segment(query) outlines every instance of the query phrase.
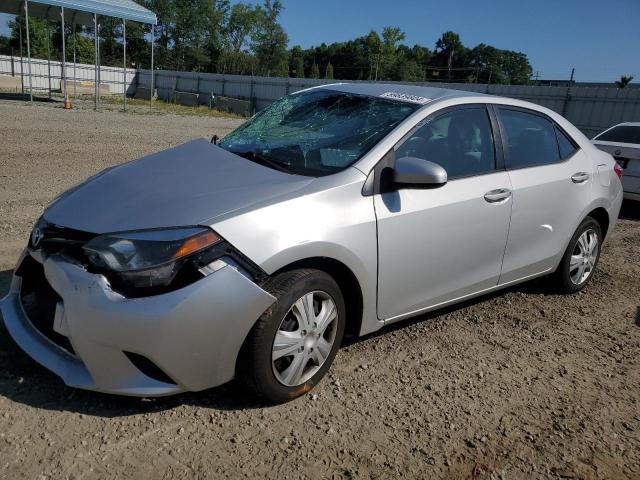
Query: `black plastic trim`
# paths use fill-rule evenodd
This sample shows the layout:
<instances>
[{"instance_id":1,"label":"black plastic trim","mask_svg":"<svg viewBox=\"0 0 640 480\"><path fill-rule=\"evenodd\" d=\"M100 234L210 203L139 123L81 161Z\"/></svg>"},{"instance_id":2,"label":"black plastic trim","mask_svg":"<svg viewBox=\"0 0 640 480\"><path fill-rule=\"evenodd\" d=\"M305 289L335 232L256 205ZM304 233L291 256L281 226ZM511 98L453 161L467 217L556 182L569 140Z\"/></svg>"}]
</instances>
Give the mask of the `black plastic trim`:
<instances>
[{"instance_id":1,"label":"black plastic trim","mask_svg":"<svg viewBox=\"0 0 640 480\"><path fill-rule=\"evenodd\" d=\"M145 375L150 378L159 382L173 385L177 385L175 381L158 366L145 356L132 352L122 351L125 355L134 366L136 368Z\"/></svg>"}]
</instances>

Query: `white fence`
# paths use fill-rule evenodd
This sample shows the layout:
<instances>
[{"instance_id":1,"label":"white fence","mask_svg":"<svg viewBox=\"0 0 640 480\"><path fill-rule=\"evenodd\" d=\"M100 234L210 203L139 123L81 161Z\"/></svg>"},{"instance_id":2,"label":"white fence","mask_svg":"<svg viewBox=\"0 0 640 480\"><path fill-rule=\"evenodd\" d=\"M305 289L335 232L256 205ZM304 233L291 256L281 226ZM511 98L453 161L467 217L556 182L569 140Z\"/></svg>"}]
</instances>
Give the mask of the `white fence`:
<instances>
[{"instance_id":1,"label":"white fence","mask_svg":"<svg viewBox=\"0 0 640 480\"><path fill-rule=\"evenodd\" d=\"M416 83L414 84L473 91L522 99L545 106L562 114L590 137L610 126L625 121L640 121L640 89L632 88L622 89L602 87L579 87L529 86L446 83ZM232 97L251 101L255 109L261 109L282 96L295 91L334 81L307 79L260 77L156 70L154 84L160 98L170 99L174 91L202 94L203 98L212 95ZM51 76L47 60L32 60L32 71L34 78L34 88L48 90L50 80L53 90L60 90L61 69L59 62L51 62ZM100 85L108 85L110 93L123 93L123 68L100 67ZM138 85L150 87L150 71L128 69L126 78L127 92L132 94ZM94 82L94 65L77 65L74 72L73 62L67 62L67 76L81 81ZM0 73L20 75L20 57L0 56ZM22 62L26 76L27 66L25 58ZM25 88L29 81L25 78Z\"/></svg>"},{"instance_id":2,"label":"white fence","mask_svg":"<svg viewBox=\"0 0 640 480\"><path fill-rule=\"evenodd\" d=\"M62 73L62 66L61 62L38 59L31 59L32 84L34 91L61 91ZM27 57L15 57L0 55L0 74L12 75L19 78L24 71L23 79L25 91L28 91L29 83L28 73L29 69ZM101 66L99 76L102 90L107 89L111 94L123 93L124 75L124 68ZM66 67L69 93L73 94L73 86L68 83L75 82L79 84L85 82L94 84L95 80L95 65L75 64L71 61L67 61ZM126 76L127 92L135 91L135 80L137 71L133 69L126 69Z\"/></svg>"}]
</instances>

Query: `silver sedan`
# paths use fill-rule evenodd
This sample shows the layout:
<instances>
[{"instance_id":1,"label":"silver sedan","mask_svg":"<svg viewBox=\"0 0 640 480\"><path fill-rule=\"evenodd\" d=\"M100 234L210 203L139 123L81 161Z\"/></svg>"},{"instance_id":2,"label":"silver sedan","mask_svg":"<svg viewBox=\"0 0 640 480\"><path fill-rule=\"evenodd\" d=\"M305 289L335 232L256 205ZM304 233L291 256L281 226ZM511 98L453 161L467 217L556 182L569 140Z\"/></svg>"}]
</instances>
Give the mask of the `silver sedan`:
<instances>
[{"instance_id":1,"label":"silver sedan","mask_svg":"<svg viewBox=\"0 0 640 480\"><path fill-rule=\"evenodd\" d=\"M215 145L201 139L103 171L60 196L43 212L16 267L9 294L1 303L4 322L14 339L28 354L74 387L128 395L162 395L206 389L236 379L254 393L271 402L284 402L308 392L327 372L345 335L362 336L400 320L544 275L562 292L578 292L592 279L603 243L612 230L622 202L621 171L610 155L597 149L579 130L555 112L523 101L427 87L359 83L328 85L292 94L275 102Z\"/></svg>"}]
</instances>

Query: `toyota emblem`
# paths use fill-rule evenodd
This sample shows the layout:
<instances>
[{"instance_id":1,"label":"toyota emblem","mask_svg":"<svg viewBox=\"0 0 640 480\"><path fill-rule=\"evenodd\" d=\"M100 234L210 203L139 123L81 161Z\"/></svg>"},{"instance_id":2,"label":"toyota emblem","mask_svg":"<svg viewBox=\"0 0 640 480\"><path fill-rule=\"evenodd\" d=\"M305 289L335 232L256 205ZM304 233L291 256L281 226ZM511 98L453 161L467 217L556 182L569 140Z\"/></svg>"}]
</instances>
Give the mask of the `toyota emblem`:
<instances>
[{"instance_id":1,"label":"toyota emblem","mask_svg":"<svg viewBox=\"0 0 640 480\"><path fill-rule=\"evenodd\" d=\"M614 155L618 156L621 155L622 151L620 149L616 149L618 150L615 150Z\"/></svg>"},{"instance_id":2,"label":"toyota emblem","mask_svg":"<svg viewBox=\"0 0 640 480\"><path fill-rule=\"evenodd\" d=\"M42 240L44 236L44 234L40 228L36 227L37 228L34 228L31 234L31 243L34 248L38 246Z\"/></svg>"}]
</instances>

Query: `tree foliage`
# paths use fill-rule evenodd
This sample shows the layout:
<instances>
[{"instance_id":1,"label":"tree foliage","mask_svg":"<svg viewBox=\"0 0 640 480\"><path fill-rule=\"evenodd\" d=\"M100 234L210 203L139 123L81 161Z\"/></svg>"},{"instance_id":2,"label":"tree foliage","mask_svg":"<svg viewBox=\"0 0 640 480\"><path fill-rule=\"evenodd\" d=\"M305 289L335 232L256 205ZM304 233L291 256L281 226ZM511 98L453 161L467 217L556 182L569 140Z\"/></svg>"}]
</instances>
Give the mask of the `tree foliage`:
<instances>
[{"instance_id":1,"label":"tree foliage","mask_svg":"<svg viewBox=\"0 0 640 480\"><path fill-rule=\"evenodd\" d=\"M232 3L228 0L143 0L143 4L158 15L158 23L154 29L156 67L162 69L251 75L303 77L353 80L438 81L517 84L527 84L533 72L526 54L497 48L482 43L472 48L465 46L457 33L449 31L442 34L431 48L421 45L405 45L405 32L397 27L385 27L381 32L371 31L365 35L343 42L325 43L305 49L297 45L288 50L288 37L280 22L283 6L281 0L264 0L260 3ZM100 37L101 65L122 65L122 20L100 16ZM129 66L148 68L150 61L149 39L151 27L127 21L127 61ZM30 18L32 56L46 59L47 21ZM93 32L90 26L77 30L76 39L78 62L93 63ZM52 58L60 58L61 33L59 24L50 23ZM11 38L4 48L18 50L19 27L24 24L24 17L18 17L11 24ZM73 45L70 27L66 32L69 52Z\"/></svg>"},{"instance_id":2,"label":"tree foliage","mask_svg":"<svg viewBox=\"0 0 640 480\"><path fill-rule=\"evenodd\" d=\"M616 86L619 88L626 88L631 82L634 78L634 76L628 75L630 76L622 75L619 80L615 82Z\"/></svg>"}]
</instances>

